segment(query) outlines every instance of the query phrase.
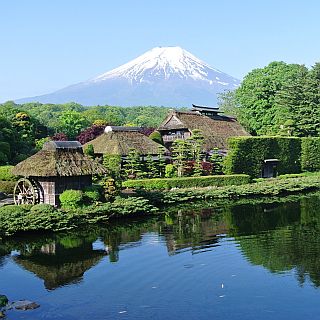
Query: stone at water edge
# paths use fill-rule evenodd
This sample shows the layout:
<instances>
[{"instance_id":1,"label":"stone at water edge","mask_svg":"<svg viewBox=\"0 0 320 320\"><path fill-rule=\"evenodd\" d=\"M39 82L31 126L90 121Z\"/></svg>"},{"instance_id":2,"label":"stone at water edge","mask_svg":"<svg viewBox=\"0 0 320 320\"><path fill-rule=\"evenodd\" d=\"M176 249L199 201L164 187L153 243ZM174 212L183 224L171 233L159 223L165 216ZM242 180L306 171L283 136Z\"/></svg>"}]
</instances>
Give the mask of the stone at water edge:
<instances>
[{"instance_id":1,"label":"stone at water edge","mask_svg":"<svg viewBox=\"0 0 320 320\"><path fill-rule=\"evenodd\" d=\"M32 310L40 307L40 305L34 302L26 300L21 300L14 302L9 305L10 308L15 308L17 310L24 310L22 311L28 310Z\"/></svg>"},{"instance_id":2,"label":"stone at water edge","mask_svg":"<svg viewBox=\"0 0 320 320\"><path fill-rule=\"evenodd\" d=\"M6 316L4 312L0 311L0 319L5 317Z\"/></svg>"},{"instance_id":3,"label":"stone at water edge","mask_svg":"<svg viewBox=\"0 0 320 320\"><path fill-rule=\"evenodd\" d=\"M4 295L0 295L0 308L6 306L8 303L8 298Z\"/></svg>"}]
</instances>

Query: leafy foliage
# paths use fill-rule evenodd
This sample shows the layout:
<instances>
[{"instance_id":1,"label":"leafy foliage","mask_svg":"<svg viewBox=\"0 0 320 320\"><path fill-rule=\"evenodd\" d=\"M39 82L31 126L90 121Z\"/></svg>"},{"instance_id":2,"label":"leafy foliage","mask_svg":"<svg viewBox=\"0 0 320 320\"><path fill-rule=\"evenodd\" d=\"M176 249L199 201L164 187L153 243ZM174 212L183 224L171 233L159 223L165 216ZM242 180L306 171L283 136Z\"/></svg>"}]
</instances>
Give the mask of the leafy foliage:
<instances>
[{"instance_id":1,"label":"leafy foliage","mask_svg":"<svg viewBox=\"0 0 320 320\"><path fill-rule=\"evenodd\" d=\"M86 204L91 204L95 203L101 199L102 193L102 187L98 185L87 186L83 191L83 199Z\"/></svg>"},{"instance_id":2,"label":"leafy foliage","mask_svg":"<svg viewBox=\"0 0 320 320\"><path fill-rule=\"evenodd\" d=\"M74 209L80 207L83 201L83 192L80 190L65 190L59 197L61 204L62 207L65 208L72 208Z\"/></svg>"},{"instance_id":3,"label":"leafy foliage","mask_svg":"<svg viewBox=\"0 0 320 320\"><path fill-rule=\"evenodd\" d=\"M162 146L163 144L163 140L161 135L159 131L153 131L149 136L149 138L156 142L157 143L161 144Z\"/></svg>"},{"instance_id":4,"label":"leafy foliage","mask_svg":"<svg viewBox=\"0 0 320 320\"><path fill-rule=\"evenodd\" d=\"M11 169L14 167L12 166L0 166L0 180L5 181L17 181L18 179L19 178L15 176L11 173Z\"/></svg>"},{"instance_id":5,"label":"leafy foliage","mask_svg":"<svg viewBox=\"0 0 320 320\"><path fill-rule=\"evenodd\" d=\"M92 140L101 135L104 131L105 125L97 125L93 124L91 127L84 129L86 130L81 131L79 135L77 136L77 140L82 144L84 144Z\"/></svg>"},{"instance_id":6,"label":"leafy foliage","mask_svg":"<svg viewBox=\"0 0 320 320\"><path fill-rule=\"evenodd\" d=\"M60 132L55 134L50 138L54 141L67 141L69 140L68 136L64 133L62 132Z\"/></svg>"},{"instance_id":7,"label":"leafy foliage","mask_svg":"<svg viewBox=\"0 0 320 320\"><path fill-rule=\"evenodd\" d=\"M263 68L253 70L246 76L238 89L232 94L221 96L222 100L221 105L236 111L234 113L249 132L255 135L277 135L279 134L289 136L317 136L320 132L320 66L318 63L309 70L304 65L292 64L287 64L283 62L273 62Z\"/></svg>"}]
</instances>

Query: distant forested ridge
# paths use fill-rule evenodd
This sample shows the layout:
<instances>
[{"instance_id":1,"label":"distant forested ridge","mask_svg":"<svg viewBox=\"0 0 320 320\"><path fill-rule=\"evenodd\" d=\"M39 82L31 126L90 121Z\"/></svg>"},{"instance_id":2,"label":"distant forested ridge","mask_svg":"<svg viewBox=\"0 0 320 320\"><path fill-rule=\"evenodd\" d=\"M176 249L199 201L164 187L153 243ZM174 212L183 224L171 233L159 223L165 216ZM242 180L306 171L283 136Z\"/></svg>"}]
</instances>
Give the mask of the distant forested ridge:
<instances>
[{"instance_id":1,"label":"distant forested ridge","mask_svg":"<svg viewBox=\"0 0 320 320\"><path fill-rule=\"evenodd\" d=\"M14 164L24 159L41 148L44 142L49 139L58 140L77 139L84 143L89 139L101 133L101 129L106 125L127 126L136 126L148 128L150 129L145 131L151 133L150 128L156 128L165 118L169 112L169 109L165 107L141 106L124 108L115 106L98 106L86 107L76 103L56 104L48 104L34 103L18 104L11 101L0 104L0 165L9 163Z\"/></svg>"}]
</instances>

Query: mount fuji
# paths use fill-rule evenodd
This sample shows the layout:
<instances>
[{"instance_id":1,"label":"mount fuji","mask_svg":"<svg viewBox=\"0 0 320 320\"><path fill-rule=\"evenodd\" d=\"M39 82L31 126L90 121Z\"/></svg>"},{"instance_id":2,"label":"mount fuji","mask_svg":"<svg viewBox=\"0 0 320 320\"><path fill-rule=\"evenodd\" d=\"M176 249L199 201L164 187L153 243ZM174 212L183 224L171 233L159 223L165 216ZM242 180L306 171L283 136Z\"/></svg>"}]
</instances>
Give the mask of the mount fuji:
<instances>
[{"instance_id":1,"label":"mount fuji","mask_svg":"<svg viewBox=\"0 0 320 320\"><path fill-rule=\"evenodd\" d=\"M156 47L127 63L119 67L83 82L69 86L49 94L16 100L20 103L35 101L46 103L64 103L73 101L86 105L116 105L123 106L146 105L153 105L173 107L180 106L189 106L193 103L205 105L215 105L217 101L217 93L227 90L234 90L240 84L239 80L221 71L210 66L187 51L179 47Z\"/></svg>"}]
</instances>

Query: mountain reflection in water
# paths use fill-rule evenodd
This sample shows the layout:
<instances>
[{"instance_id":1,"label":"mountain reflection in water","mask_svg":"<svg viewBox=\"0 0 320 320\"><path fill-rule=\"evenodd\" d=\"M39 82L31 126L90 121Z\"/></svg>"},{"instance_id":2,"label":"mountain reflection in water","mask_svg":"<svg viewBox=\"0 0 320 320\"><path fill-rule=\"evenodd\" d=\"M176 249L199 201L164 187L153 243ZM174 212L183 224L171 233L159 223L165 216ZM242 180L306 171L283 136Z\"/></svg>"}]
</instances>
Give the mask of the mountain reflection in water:
<instances>
[{"instance_id":1,"label":"mountain reflection in water","mask_svg":"<svg viewBox=\"0 0 320 320\"><path fill-rule=\"evenodd\" d=\"M221 238L232 238L236 243L238 248L246 259L253 265L261 265L274 274L294 269L298 282L302 285L308 278L317 288L320 284L320 201L318 195L308 197L304 197L297 201L282 203L265 203L252 205L248 204L232 206L227 206L222 209L203 209L195 211L182 210L168 214L162 217L145 218L116 223L106 226L95 227L90 229L52 235L16 237L3 240L0 244L0 270L8 260L31 272L44 281L44 285L49 291L68 284L75 284L82 281L84 273L106 259L115 264L121 257L121 251L129 250L143 245L147 234L158 234L158 240L165 245L169 256L189 251L193 254L199 254L210 251L221 245Z\"/></svg>"}]
</instances>

